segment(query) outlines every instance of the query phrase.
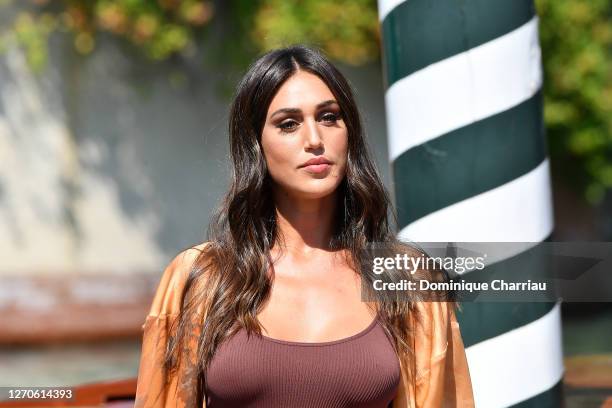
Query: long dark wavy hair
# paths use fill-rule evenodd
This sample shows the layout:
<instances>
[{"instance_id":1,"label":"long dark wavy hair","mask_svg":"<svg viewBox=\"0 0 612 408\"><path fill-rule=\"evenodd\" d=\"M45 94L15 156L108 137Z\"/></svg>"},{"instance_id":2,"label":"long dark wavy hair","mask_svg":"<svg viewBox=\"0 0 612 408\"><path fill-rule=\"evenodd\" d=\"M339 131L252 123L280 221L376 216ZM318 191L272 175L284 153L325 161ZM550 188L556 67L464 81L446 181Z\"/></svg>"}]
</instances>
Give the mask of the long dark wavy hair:
<instances>
[{"instance_id":1,"label":"long dark wavy hair","mask_svg":"<svg viewBox=\"0 0 612 408\"><path fill-rule=\"evenodd\" d=\"M347 261L362 278L363 296L377 301L368 303L375 311L398 354L414 353L412 331L407 316L415 311L413 303L375 292L372 288L373 275L368 272L367 246L372 243L384 243L389 247L418 256L418 251L397 240L388 220L390 201L367 147L360 116L350 85L340 71L317 50L306 46L297 45L268 52L253 63L238 85L229 116L229 138L232 170L230 187L209 225L207 244L194 262L182 294L182 304L174 334L167 344L165 366L169 370L176 370L182 357L188 353L188 344L198 332L197 352L190 372L198 378L185 405L200 407L205 396L206 370L217 348L222 342L242 328L248 332L261 334L261 327L256 317L269 296L272 278L268 272L271 267L270 249L281 238L277 228L272 186L261 144L262 130L270 103L281 85L300 69L316 75L329 87L337 101L348 132L348 152L346 173L338 188L339 202L330 247L348 254ZM411 376L415 368L403 367Z\"/></svg>"}]
</instances>

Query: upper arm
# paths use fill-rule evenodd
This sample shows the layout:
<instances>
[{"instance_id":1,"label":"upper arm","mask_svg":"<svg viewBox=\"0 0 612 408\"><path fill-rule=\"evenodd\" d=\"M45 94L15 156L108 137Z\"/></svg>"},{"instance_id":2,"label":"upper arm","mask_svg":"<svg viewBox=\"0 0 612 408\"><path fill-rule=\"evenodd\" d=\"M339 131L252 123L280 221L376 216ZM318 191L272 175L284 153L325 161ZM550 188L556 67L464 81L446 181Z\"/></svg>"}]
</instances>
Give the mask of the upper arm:
<instances>
[{"instance_id":1,"label":"upper arm","mask_svg":"<svg viewBox=\"0 0 612 408\"><path fill-rule=\"evenodd\" d=\"M193 397L193 385L198 378L194 376L195 372L189 364L180 365L175 373L167 370L164 364L166 349L174 327L174 323L180 310L181 297L187 278L196 259L206 244L202 244L180 252L165 268L155 294L151 308L143 326L143 335L137 385L135 408L161 408L189 406L188 400Z\"/></svg>"},{"instance_id":2,"label":"upper arm","mask_svg":"<svg viewBox=\"0 0 612 408\"><path fill-rule=\"evenodd\" d=\"M422 330L417 330L415 355L417 359L416 400L419 407L474 407L473 394L470 375L465 350L455 312L455 304L451 302L422 302L420 309L424 312Z\"/></svg>"}]
</instances>

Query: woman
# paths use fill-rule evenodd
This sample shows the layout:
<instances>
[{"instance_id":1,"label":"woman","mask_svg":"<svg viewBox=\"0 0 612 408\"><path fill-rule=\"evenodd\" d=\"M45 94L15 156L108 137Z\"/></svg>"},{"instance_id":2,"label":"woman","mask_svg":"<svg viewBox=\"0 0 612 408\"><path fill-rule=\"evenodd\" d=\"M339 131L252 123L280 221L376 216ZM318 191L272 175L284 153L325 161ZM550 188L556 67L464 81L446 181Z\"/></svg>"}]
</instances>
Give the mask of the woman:
<instances>
[{"instance_id":1,"label":"woman","mask_svg":"<svg viewBox=\"0 0 612 408\"><path fill-rule=\"evenodd\" d=\"M349 84L339 71L317 51L300 45L271 51L254 62L238 86L229 119L232 183L222 205L211 221L207 242L182 252L166 268L145 324L136 407L448 407L473 407L471 383L453 302L422 302L373 291L370 259L366 250L372 242L417 256L421 253L397 241L388 223L389 199L366 147L358 111ZM440 271L418 271L436 279Z\"/></svg>"}]
</instances>

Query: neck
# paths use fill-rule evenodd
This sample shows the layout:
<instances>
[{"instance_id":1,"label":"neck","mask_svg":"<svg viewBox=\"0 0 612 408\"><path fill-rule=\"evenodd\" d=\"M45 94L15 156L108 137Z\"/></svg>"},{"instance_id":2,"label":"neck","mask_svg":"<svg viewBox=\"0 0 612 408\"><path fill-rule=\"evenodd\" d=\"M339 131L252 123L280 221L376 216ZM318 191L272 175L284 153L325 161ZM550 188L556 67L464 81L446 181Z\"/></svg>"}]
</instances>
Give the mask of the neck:
<instances>
[{"instance_id":1,"label":"neck","mask_svg":"<svg viewBox=\"0 0 612 408\"><path fill-rule=\"evenodd\" d=\"M283 238L282 242L283 248L295 255L302 255L306 256L317 251L328 251L333 231L333 220L336 210L338 196L336 192L325 197L316 199L299 199L290 196L284 192L275 191L276 215L277 226L279 233Z\"/></svg>"}]
</instances>

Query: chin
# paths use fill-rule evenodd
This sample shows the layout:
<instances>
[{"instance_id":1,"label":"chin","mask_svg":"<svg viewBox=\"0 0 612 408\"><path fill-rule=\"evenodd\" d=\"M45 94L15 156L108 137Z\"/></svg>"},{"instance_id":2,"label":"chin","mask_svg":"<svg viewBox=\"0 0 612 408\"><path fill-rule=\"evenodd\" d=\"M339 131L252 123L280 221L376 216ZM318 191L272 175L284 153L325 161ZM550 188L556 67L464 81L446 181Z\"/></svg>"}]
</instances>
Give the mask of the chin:
<instances>
[{"instance_id":1,"label":"chin","mask_svg":"<svg viewBox=\"0 0 612 408\"><path fill-rule=\"evenodd\" d=\"M311 191L305 191L301 193L301 196L308 199L322 199L332 195L336 192L336 189L329 189L331 190L327 190L321 191L323 190Z\"/></svg>"},{"instance_id":2,"label":"chin","mask_svg":"<svg viewBox=\"0 0 612 408\"><path fill-rule=\"evenodd\" d=\"M324 198L334 194L340 186L342 179L335 176L326 175L328 176L324 178L309 178L305 179L301 177L295 177L294 179L284 180L275 180L275 184L288 195L300 199L307 199L311 200Z\"/></svg>"},{"instance_id":3,"label":"chin","mask_svg":"<svg viewBox=\"0 0 612 408\"><path fill-rule=\"evenodd\" d=\"M292 195L300 198L307 199L321 199L333 194L337 190L338 186L336 183L325 183L329 185L327 185L299 186L302 188L293 188Z\"/></svg>"}]
</instances>

